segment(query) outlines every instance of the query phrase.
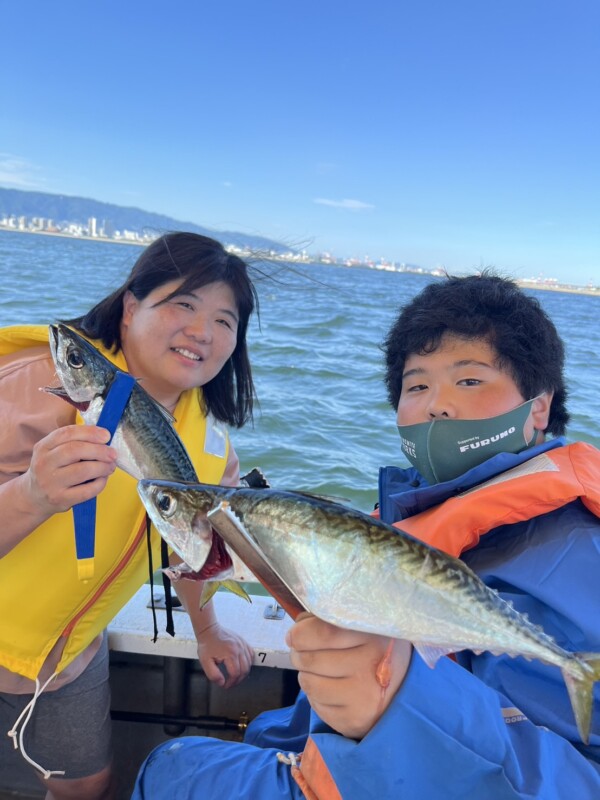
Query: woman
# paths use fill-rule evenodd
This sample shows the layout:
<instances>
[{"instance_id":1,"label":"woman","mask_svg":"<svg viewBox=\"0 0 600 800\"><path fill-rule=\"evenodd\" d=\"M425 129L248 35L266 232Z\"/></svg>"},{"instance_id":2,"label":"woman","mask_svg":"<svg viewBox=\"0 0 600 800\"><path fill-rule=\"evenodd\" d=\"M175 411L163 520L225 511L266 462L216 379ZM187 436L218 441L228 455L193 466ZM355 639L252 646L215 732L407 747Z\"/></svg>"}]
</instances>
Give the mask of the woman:
<instances>
[{"instance_id":1,"label":"woman","mask_svg":"<svg viewBox=\"0 0 600 800\"><path fill-rule=\"evenodd\" d=\"M115 467L116 453L105 429L76 423L76 411L69 404L37 389L56 383L45 327L21 326L0 331L0 413L6 433L0 445L0 600L6 619L0 626L0 716L27 760L43 773L48 798L98 800L115 796L110 761L110 727L107 648L103 628L149 576L144 514L133 479ZM169 411L202 481L236 486L239 478L238 460L222 424L240 427L252 416L253 385L246 343L247 324L258 300L244 262L210 238L180 231L160 237L141 254L124 285L81 317L68 321L120 369L132 373L150 395ZM191 618L198 642L198 658L209 680L228 688L243 679L251 667L253 652L244 640L218 626L211 603L199 610L200 583L188 582L177 590ZM96 571L92 580L79 581L74 567L72 514L60 513L97 496ZM16 719L34 705L32 720L26 731ZM154 564L159 563L159 538L153 533Z\"/></svg>"}]
</instances>

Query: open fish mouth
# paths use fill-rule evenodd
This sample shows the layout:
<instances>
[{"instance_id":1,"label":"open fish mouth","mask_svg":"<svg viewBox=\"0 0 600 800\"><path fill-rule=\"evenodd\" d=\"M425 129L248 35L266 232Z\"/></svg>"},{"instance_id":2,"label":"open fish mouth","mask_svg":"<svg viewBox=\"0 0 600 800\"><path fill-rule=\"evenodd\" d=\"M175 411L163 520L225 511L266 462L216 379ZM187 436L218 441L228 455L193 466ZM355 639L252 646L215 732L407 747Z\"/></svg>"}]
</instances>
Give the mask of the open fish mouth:
<instances>
[{"instance_id":1,"label":"open fish mouth","mask_svg":"<svg viewBox=\"0 0 600 800\"><path fill-rule=\"evenodd\" d=\"M64 400L77 409L81 413L87 411L90 405L90 401L77 401L73 400L63 387L59 386L60 387L43 387L43 391L56 396Z\"/></svg>"},{"instance_id":2,"label":"open fish mouth","mask_svg":"<svg viewBox=\"0 0 600 800\"><path fill-rule=\"evenodd\" d=\"M178 579L184 577L197 581L211 581L218 580L231 570L233 566L233 561L222 538L218 533L214 532L212 538L212 543L205 564L197 571L185 561L175 566L172 566L163 570L171 580Z\"/></svg>"},{"instance_id":3,"label":"open fish mouth","mask_svg":"<svg viewBox=\"0 0 600 800\"><path fill-rule=\"evenodd\" d=\"M213 534L211 547L206 562L199 572L198 577L199 580L213 580L213 579L232 567L233 563L221 536L217 534Z\"/></svg>"}]
</instances>

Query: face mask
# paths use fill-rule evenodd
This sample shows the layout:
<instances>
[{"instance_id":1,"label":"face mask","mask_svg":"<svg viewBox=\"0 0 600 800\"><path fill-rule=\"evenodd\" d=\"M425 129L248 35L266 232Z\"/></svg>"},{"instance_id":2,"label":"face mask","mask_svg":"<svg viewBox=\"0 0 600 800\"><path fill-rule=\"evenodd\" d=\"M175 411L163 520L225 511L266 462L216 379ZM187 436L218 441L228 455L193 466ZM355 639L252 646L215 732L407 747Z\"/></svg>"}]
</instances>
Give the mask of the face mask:
<instances>
[{"instance_id":1,"label":"face mask","mask_svg":"<svg viewBox=\"0 0 600 800\"><path fill-rule=\"evenodd\" d=\"M402 444L402 450L410 462L430 484L451 480L499 453L518 453L534 444L537 436L537 430L529 442L525 439L524 428L530 414L535 397L512 410L494 417L472 420L436 419L430 422L398 426Z\"/></svg>"}]
</instances>

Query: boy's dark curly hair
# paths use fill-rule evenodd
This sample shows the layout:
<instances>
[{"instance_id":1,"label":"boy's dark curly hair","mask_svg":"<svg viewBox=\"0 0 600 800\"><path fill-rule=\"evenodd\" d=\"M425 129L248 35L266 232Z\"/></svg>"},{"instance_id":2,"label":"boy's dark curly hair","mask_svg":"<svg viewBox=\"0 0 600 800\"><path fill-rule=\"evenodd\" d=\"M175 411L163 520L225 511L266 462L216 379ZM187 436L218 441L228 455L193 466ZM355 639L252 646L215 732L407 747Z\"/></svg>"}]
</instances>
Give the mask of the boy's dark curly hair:
<instances>
[{"instance_id":1,"label":"boy's dark curly hair","mask_svg":"<svg viewBox=\"0 0 600 800\"><path fill-rule=\"evenodd\" d=\"M554 391L546 433L563 436L569 417L566 407L567 392L564 383L564 345L553 323L535 298L525 293L511 280L486 270L480 274L464 277L448 277L430 284L411 301L402 307L383 344L386 368L385 380L390 403L397 409L400 396L405 362L410 355L431 353L437 349L445 333L468 339L485 339L495 350L498 356L497 365L511 375L526 401L545 391Z\"/></svg>"}]
</instances>

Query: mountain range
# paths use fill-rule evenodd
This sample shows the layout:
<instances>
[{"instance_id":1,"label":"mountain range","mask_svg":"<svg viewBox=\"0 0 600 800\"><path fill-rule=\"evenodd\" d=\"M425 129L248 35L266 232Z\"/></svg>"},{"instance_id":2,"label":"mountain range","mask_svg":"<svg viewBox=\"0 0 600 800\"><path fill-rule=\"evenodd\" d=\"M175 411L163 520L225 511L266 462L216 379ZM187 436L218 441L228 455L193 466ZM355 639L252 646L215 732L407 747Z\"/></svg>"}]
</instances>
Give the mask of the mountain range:
<instances>
[{"instance_id":1,"label":"mountain range","mask_svg":"<svg viewBox=\"0 0 600 800\"><path fill-rule=\"evenodd\" d=\"M278 253L290 252L290 247L268 238L234 231L212 229L190 222L177 220L171 217L133 207L125 207L86 198L6 188L0 187L0 216L30 217L40 217L52 220L54 224L59 226L69 223L86 225L91 217L97 218L99 224L109 224L113 230L150 231L160 234L174 230L186 230L215 238L227 245L231 244L252 250L271 251Z\"/></svg>"}]
</instances>

